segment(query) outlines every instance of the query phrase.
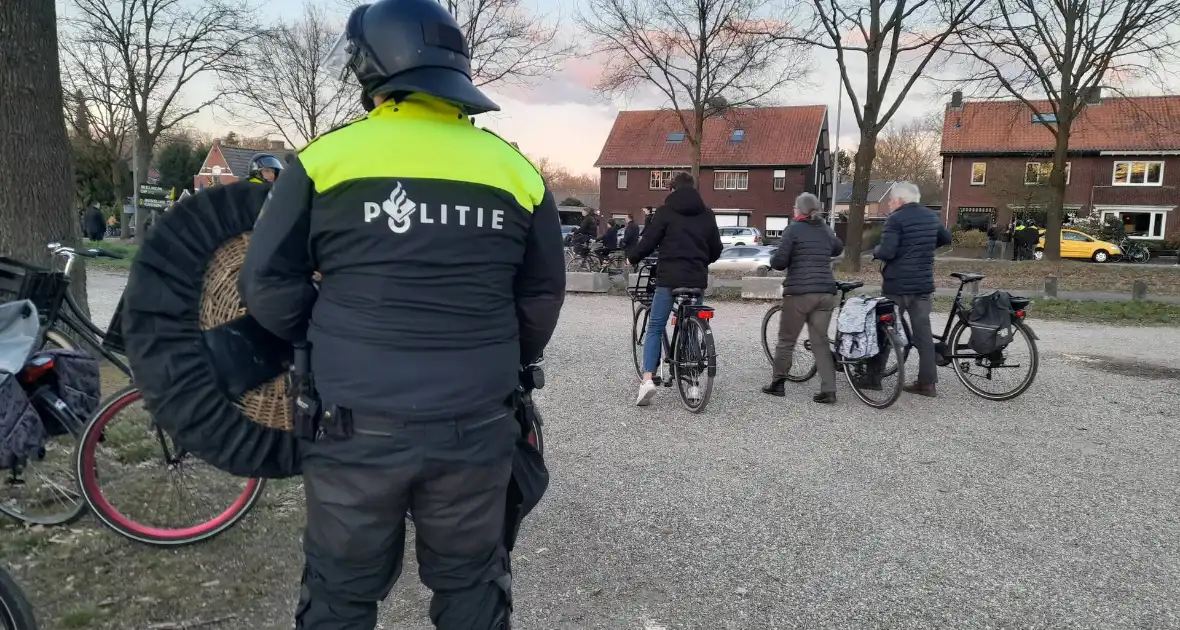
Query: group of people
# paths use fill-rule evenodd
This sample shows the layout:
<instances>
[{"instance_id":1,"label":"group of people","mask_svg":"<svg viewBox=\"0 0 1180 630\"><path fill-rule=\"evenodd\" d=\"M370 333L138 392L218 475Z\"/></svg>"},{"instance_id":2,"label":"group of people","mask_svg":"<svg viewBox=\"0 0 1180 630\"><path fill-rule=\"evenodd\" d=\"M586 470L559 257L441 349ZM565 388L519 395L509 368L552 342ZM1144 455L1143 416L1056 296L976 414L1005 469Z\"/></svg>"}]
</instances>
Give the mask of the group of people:
<instances>
[{"instance_id":1,"label":"group of people","mask_svg":"<svg viewBox=\"0 0 1180 630\"><path fill-rule=\"evenodd\" d=\"M803 327L807 327L821 383L813 399L822 404L836 403L836 370L827 335L832 316L838 305L836 281L831 260L843 252L844 245L823 219L823 210L818 197L806 192L795 200L794 219L785 231L770 263L773 270L786 271L778 337L770 382L761 391L772 396L784 396L796 344ZM652 377L659 364L663 331L673 304L671 290L678 287L707 288L708 266L719 258L723 247L714 215L701 198L690 175L682 172L673 178L672 190L633 250L628 250L628 262L636 264L656 251L658 265L657 282L644 341L643 370L636 405L648 406L657 392ZM912 329L912 342L919 355L919 369L916 380L903 386L904 391L928 397L936 397L937 366L931 321L935 249L950 244L951 235L936 213L922 205L918 187L905 181L894 186L888 204L891 211L872 256L885 263L882 273L882 293L908 315ZM869 372L858 386L880 390L880 369Z\"/></svg>"},{"instance_id":2,"label":"group of people","mask_svg":"<svg viewBox=\"0 0 1180 630\"><path fill-rule=\"evenodd\" d=\"M1012 247L1011 260L1015 261L1026 260L1034 260L1036 248L1041 238L1041 229L1033 219L1018 220L1014 217L1009 223L1006 229L1001 229L993 219L989 224L987 230L988 247L986 256L990 260L995 260L998 248L1000 259L1004 257L1006 248L1010 242Z\"/></svg>"},{"instance_id":3,"label":"group of people","mask_svg":"<svg viewBox=\"0 0 1180 630\"><path fill-rule=\"evenodd\" d=\"M625 223L619 224L612 220L608 224L603 232L599 235L599 219L590 208L582 208L582 219L578 227L570 236L570 244L580 249L588 248L590 244L596 242L601 244L602 248L601 253L604 260L611 256L628 250L636 244L639 238L640 230L633 213L629 214Z\"/></svg>"}]
</instances>

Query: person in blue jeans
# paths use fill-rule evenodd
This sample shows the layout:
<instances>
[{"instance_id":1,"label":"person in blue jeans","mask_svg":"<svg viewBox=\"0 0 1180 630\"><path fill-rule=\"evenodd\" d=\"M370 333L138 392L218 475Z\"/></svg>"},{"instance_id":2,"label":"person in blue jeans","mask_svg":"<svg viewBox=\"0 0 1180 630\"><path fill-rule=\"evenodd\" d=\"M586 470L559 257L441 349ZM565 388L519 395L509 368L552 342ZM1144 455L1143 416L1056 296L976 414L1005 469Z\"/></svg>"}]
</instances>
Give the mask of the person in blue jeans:
<instances>
[{"instance_id":1,"label":"person in blue jeans","mask_svg":"<svg viewBox=\"0 0 1180 630\"><path fill-rule=\"evenodd\" d=\"M696 288L703 289L707 287L709 265L718 259L723 249L714 213L704 202L695 186L695 180L689 173L677 173L671 183L671 191L657 211L652 214L637 245L628 252L628 260L633 266L656 251L657 255L657 287L651 305L643 352L643 374L636 404L643 407L650 404L656 392L653 376L660 362L662 336L673 306L672 290L676 288Z\"/></svg>"}]
</instances>

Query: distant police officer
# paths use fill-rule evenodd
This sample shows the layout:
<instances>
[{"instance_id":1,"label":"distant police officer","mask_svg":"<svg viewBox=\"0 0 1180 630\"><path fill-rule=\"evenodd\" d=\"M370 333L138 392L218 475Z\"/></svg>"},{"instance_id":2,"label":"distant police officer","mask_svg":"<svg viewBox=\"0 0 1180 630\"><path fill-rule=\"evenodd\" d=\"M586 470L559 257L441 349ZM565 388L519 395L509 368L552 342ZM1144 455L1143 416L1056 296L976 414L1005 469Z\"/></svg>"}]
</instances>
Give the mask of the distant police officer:
<instances>
[{"instance_id":1,"label":"distant police officer","mask_svg":"<svg viewBox=\"0 0 1180 630\"><path fill-rule=\"evenodd\" d=\"M506 496L519 427L506 403L517 385L519 367L540 357L555 328L565 293L559 210L534 166L504 140L473 126L468 117L499 109L471 83L468 47L456 22L435 0L384 0L355 9L326 62L358 78L368 116L316 139L288 164L256 226L240 279L245 304L257 322L283 339L310 342L312 370L323 411L314 442L307 443L302 465L309 517L304 542L306 561L296 626L306 630L369 630L376 626L377 602L387 596L402 570L406 510L413 511L421 581L434 592L429 616L443 630L508 629L511 606L511 574L503 541ZM311 274L323 273L318 295Z\"/></svg>"},{"instance_id":2,"label":"distant police officer","mask_svg":"<svg viewBox=\"0 0 1180 630\"><path fill-rule=\"evenodd\" d=\"M284 168L283 163L273 155L268 153L259 153L252 157L249 168L249 181L256 183L274 183Z\"/></svg>"}]
</instances>

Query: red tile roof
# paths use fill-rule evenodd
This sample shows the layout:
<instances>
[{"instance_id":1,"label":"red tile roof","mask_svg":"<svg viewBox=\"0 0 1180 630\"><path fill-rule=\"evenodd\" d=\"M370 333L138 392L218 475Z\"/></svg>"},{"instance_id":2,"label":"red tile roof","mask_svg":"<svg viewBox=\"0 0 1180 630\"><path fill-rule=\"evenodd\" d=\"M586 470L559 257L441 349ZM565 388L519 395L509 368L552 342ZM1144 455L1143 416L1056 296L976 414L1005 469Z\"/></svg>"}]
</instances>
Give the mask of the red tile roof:
<instances>
[{"instance_id":1,"label":"red tile roof","mask_svg":"<svg viewBox=\"0 0 1180 630\"><path fill-rule=\"evenodd\" d=\"M701 157L702 166L773 166L806 165L813 163L820 134L826 115L826 106L805 106L754 108L736 108L705 121ZM595 167L647 167L660 166L685 167L691 164L691 145L687 140L677 143L668 142L668 134L684 132L676 112L668 110L645 110L641 111L622 111L618 115L596 163ZM735 129L744 129L744 140L737 142L730 140Z\"/></svg>"},{"instance_id":2,"label":"red tile roof","mask_svg":"<svg viewBox=\"0 0 1180 630\"><path fill-rule=\"evenodd\" d=\"M1085 108L1071 129L1070 151L1151 151L1180 150L1180 96L1109 98ZM1054 146L1053 136L1041 123L1032 123L1032 111L1021 101L978 101L964 103L961 110L948 109L945 116L942 138L942 153L1051 152ZM1033 101L1039 112L1052 114L1048 101Z\"/></svg>"}]
</instances>

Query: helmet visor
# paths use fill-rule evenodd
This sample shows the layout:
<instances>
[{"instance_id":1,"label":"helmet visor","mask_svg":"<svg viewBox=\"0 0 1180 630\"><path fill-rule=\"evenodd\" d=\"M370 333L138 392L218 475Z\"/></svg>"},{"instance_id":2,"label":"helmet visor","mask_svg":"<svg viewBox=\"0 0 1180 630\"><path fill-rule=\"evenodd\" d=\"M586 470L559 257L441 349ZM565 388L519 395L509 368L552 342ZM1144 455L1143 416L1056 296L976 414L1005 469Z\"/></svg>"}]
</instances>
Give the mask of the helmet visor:
<instances>
[{"instance_id":1,"label":"helmet visor","mask_svg":"<svg viewBox=\"0 0 1180 630\"><path fill-rule=\"evenodd\" d=\"M269 168L278 171L283 170L283 163L275 157L270 155L262 156L255 159L253 167L256 169Z\"/></svg>"},{"instance_id":2,"label":"helmet visor","mask_svg":"<svg viewBox=\"0 0 1180 630\"><path fill-rule=\"evenodd\" d=\"M341 32L321 62L321 66L324 72L342 81L346 80L347 74L353 55L354 48L349 39L347 30Z\"/></svg>"}]
</instances>

